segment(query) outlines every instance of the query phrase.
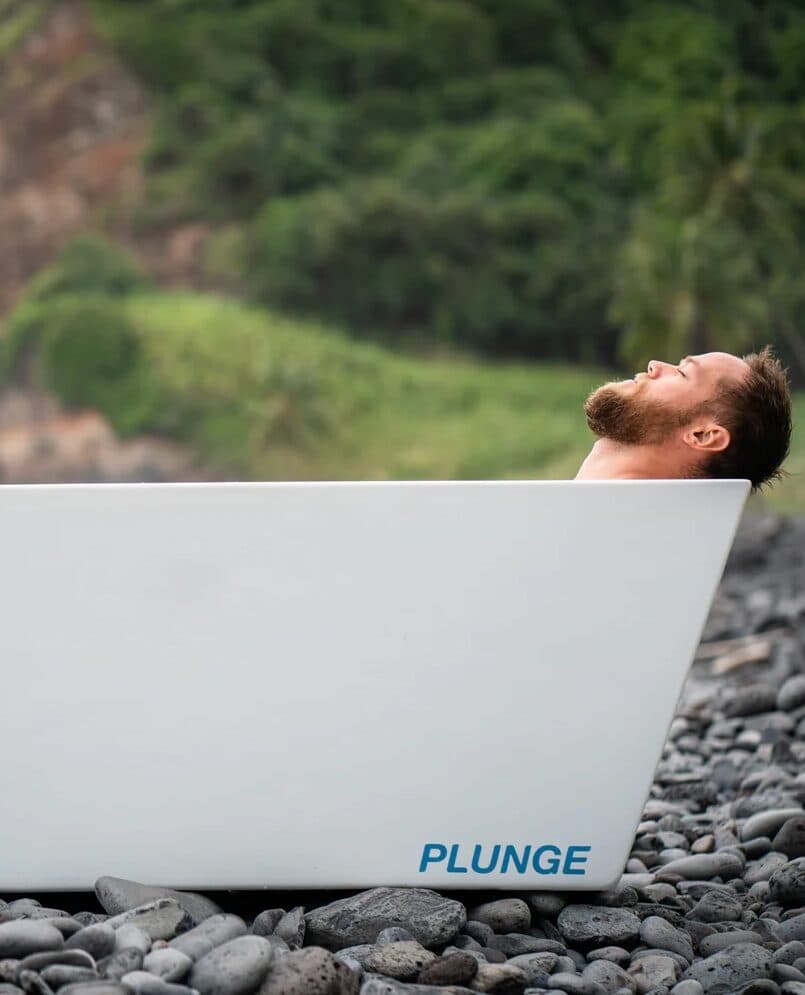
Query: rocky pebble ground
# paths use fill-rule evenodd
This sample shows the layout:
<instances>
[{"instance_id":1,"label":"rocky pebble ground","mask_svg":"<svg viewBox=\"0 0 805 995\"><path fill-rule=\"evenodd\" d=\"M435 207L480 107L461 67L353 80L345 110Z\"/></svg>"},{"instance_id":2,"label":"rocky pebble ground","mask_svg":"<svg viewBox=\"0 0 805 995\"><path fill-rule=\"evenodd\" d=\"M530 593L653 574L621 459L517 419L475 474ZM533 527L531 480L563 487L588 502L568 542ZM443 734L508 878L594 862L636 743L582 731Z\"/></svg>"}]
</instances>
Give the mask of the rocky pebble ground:
<instances>
[{"instance_id":1,"label":"rocky pebble ground","mask_svg":"<svg viewBox=\"0 0 805 995\"><path fill-rule=\"evenodd\" d=\"M377 887L309 907L292 902L246 916L233 893L230 912L210 897L106 876L97 879L93 901L99 910L70 911L46 905L40 898L7 896L0 904L0 995L387 995L488 992L500 995L727 995L805 995L805 522L762 513L741 523L620 880L606 892L442 892L421 888ZM651 647L646 648L646 694L650 693Z\"/></svg>"}]
</instances>

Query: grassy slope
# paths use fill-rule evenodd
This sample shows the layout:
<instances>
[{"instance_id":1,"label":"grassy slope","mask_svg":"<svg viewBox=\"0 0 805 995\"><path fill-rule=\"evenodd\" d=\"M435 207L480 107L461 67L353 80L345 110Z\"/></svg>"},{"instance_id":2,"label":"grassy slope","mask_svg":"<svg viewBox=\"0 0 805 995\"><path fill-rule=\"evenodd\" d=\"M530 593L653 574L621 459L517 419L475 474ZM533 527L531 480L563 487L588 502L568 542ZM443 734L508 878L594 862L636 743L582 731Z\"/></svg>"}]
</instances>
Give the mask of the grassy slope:
<instances>
[{"instance_id":1,"label":"grassy slope","mask_svg":"<svg viewBox=\"0 0 805 995\"><path fill-rule=\"evenodd\" d=\"M206 457L230 468L233 474L255 479L425 479L572 478L594 440L585 423L582 407L587 392L616 374L611 371L573 368L558 364L492 363L457 355L423 358L400 355L372 344L354 341L336 330L299 322L218 297L159 293L132 297L127 305L161 384L180 408L194 410L192 440ZM786 469L801 476L777 485L765 496L751 499L750 509L805 510L805 446L795 445ZM797 420L805 417L805 396L796 397Z\"/></svg>"}]
</instances>

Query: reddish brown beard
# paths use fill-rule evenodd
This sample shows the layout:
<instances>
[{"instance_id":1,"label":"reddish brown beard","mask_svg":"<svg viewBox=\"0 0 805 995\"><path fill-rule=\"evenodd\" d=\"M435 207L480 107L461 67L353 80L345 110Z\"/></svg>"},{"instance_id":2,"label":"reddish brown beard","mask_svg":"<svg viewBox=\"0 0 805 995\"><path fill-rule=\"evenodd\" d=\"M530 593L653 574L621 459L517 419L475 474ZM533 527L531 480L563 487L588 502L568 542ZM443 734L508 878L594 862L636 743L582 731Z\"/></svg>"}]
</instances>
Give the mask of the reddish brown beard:
<instances>
[{"instance_id":1,"label":"reddish brown beard","mask_svg":"<svg viewBox=\"0 0 805 995\"><path fill-rule=\"evenodd\" d=\"M668 406L665 402L651 401L635 396L621 391L609 384L605 384L592 392L586 399L584 408L588 426L597 436L630 445L655 445L667 441L676 430L688 423L695 409L681 411Z\"/></svg>"}]
</instances>

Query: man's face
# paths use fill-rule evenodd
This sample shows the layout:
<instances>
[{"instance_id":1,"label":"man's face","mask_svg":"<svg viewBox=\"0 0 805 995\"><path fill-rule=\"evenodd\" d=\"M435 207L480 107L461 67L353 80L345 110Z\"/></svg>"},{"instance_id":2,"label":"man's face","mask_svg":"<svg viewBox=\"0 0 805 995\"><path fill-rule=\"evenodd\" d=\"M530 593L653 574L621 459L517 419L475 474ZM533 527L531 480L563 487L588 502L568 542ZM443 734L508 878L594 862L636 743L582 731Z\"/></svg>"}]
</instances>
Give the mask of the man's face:
<instances>
[{"instance_id":1,"label":"man's face","mask_svg":"<svg viewBox=\"0 0 805 995\"><path fill-rule=\"evenodd\" d=\"M748 363L738 357L724 352L712 352L685 357L676 365L652 359L645 370L628 379L608 382L595 390L585 400L585 413L589 428L597 435L623 444L654 445L667 442L681 429L689 425L702 405L713 398L719 381L741 381L749 371Z\"/></svg>"}]
</instances>

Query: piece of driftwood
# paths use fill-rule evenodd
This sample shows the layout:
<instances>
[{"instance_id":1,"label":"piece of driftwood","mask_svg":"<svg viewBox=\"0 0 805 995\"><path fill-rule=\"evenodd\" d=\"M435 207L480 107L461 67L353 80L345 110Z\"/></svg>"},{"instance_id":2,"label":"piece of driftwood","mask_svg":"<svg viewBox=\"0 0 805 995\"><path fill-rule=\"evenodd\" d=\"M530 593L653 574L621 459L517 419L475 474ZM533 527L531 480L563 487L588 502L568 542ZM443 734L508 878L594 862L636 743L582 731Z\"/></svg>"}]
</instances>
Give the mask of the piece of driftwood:
<instances>
[{"instance_id":1,"label":"piece of driftwood","mask_svg":"<svg viewBox=\"0 0 805 995\"><path fill-rule=\"evenodd\" d=\"M729 639L705 642L700 643L695 654L696 661L701 661L725 655L749 645L779 636L790 634L790 627L782 626L772 629L766 630L761 633L755 633Z\"/></svg>"}]
</instances>

